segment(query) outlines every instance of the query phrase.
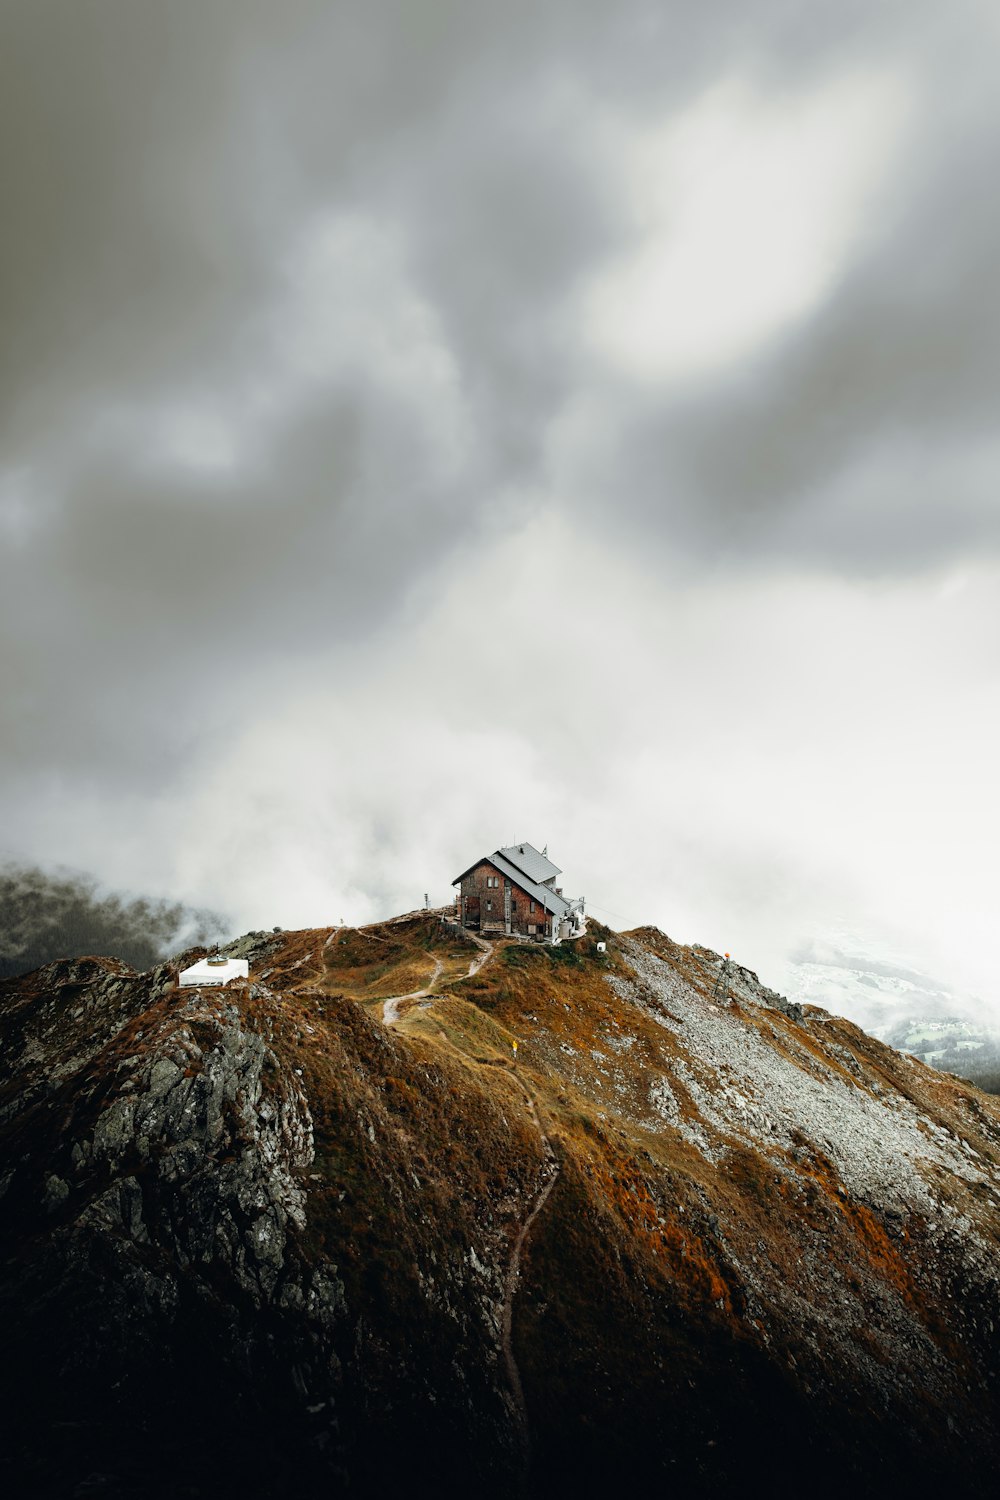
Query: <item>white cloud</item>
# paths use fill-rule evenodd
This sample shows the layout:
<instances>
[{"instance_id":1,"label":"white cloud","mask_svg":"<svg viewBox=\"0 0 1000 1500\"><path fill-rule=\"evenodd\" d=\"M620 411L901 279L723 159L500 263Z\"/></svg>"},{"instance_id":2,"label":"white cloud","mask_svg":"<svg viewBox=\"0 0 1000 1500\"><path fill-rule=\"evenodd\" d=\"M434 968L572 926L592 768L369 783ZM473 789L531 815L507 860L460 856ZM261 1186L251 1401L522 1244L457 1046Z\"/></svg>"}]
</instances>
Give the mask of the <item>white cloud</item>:
<instances>
[{"instance_id":1,"label":"white cloud","mask_svg":"<svg viewBox=\"0 0 1000 1500\"><path fill-rule=\"evenodd\" d=\"M40 860L97 869L111 886L164 894L230 911L238 928L362 922L450 896L450 880L481 849L524 837L549 845L571 894L583 894L613 927L652 920L678 939L730 950L775 985L786 983L788 954L844 930L888 936L912 966L991 995L1000 826L994 759L1000 716L994 665L997 567L964 565L960 587L910 582L865 587L839 580L711 575L670 578L550 510L486 550L463 549L431 597L418 599L399 625L355 648L323 646L246 679L242 709L193 756L157 799L119 797L114 810L74 782L25 786L9 821L10 845L34 850Z\"/></svg>"},{"instance_id":2,"label":"white cloud","mask_svg":"<svg viewBox=\"0 0 1000 1500\"><path fill-rule=\"evenodd\" d=\"M779 984L788 953L841 927L891 935L913 965L988 991L998 889L993 852L1000 842L993 761L1000 711L985 631L1000 581L994 569L965 569L964 587L858 586L839 581L716 577L671 582L550 513L484 554L465 552L424 613L359 649L325 650L254 682L249 709L142 819L142 837L127 814L102 842L106 879L229 909L240 926L370 920L450 893L450 880L481 848L523 837L550 844L572 894L584 893L615 927L652 920L678 938L728 949ZM96 863L80 809L49 825L80 865ZM41 851L48 842L36 827L24 840Z\"/></svg>"},{"instance_id":3,"label":"white cloud","mask_svg":"<svg viewBox=\"0 0 1000 1500\"><path fill-rule=\"evenodd\" d=\"M810 310L828 293L881 212L877 194L903 138L909 96L898 75L851 74L801 96L768 97L740 78L714 85L681 117L621 141L621 168L634 225L634 245L589 285L583 315L592 347L618 367L641 378L694 378L745 357Z\"/></svg>"}]
</instances>

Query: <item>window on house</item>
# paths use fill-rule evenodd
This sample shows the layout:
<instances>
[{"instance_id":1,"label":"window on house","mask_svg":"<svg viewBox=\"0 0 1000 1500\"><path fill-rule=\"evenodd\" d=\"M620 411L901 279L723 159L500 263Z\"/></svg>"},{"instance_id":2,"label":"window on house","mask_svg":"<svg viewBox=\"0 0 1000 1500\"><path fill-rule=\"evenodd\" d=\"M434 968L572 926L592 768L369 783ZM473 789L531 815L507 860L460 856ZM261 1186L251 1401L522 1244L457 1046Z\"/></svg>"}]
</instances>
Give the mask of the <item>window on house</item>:
<instances>
[{"instance_id":1,"label":"window on house","mask_svg":"<svg viewBox=\"0 0 1000 1500\"><path fill-rule=\"evenodd\" d=\"M487 899L486 906L486 910L491 911L492 909L492 901Z\"/></svg>"},{"instance_id":2,"label":"window on house","mask_svg":"<svg viewBox=\"0 0 1000 1500\"><path fill-rule=\"evenodd\" d=\"M533 899L530 903L530 913L533 914L535 913L536 905Z\"/></svg>"}]
</instances>

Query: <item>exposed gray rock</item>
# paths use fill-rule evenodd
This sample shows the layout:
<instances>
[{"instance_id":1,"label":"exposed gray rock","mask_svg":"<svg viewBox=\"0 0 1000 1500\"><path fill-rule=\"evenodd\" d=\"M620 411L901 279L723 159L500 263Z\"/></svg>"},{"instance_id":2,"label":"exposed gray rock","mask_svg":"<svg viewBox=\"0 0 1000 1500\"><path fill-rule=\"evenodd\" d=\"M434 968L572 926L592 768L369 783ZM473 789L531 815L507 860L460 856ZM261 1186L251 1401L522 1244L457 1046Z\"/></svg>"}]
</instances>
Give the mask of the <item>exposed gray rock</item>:
<instances>
[{"instance_id":1,"label":"exposed gray rock","mask_svg":"<svg viewBox=\"0 0 1000 1500\"><path fill-rule=\"evenodd\" d=\"M44 1200L46 1208L51 1211L56 1209L69 1196L69 1186L64 1180L52 1173L46 1179Z\"/></svg>"},{"instance_id":2,"label":"exposed gray rock","mask_svg":"<svg viewBox=\"0 0 1000 1500\"><path fill-rule=\"evenodd\" d=\"M23 1296L44 1321L52 1356L81 1401L90 1386L114 1392L130 1367L147 1371L142 1380L166 1381L158 1400L183 1391L191 1373L174 1368L183 1351L209 1338L212 1364L237 1397L243 1372L270 1366L277 1319L290 1325L281 1338L297 1352L310 1400L324 1415L309 1418L328 1444L334 1431L340 1366L331 1342L346 1307L334 1266L312 1267L297 1238L306 1225L305 1177L313 1161L313 1121L302 1078L281 1064L250 1018L222 995L187 995L175 990L173 972L134 977L93 962L64 964L40 986L39 1000L26 1012L16 1056L21 1086L5 1103L14 1122L34 1112L23 1162L6 1172L1 1188L19 1194L14 1223L47 1225L27 1267ZM69 1134L55 1154L39 1151L39 1168L32 1168L30 1142L55 1130ZM273 1378L290 1390L291 1375L279 1368ZM60 1003L67 984L78 1003Z\"/></svg>"}]
</instances>

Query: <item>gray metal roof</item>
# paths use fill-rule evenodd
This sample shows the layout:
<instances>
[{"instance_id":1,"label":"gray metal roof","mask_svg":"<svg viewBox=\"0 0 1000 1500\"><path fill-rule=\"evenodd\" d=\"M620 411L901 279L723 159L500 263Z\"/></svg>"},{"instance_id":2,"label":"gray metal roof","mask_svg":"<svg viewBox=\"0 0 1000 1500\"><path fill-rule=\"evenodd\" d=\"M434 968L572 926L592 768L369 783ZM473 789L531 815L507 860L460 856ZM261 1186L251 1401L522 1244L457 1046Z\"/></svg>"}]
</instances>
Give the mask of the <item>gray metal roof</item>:
<instances>
[{"instance_id":1,"label":"gray metal roof","mask_svg":"<svg viewBox=\"0 0 1000 1500\"><path fill-rule=\"evenodd\" d=\"M503 851L498 851L487 858L500 872L512 880L533 899L542 904L544 909L560 917L569 907L570 902L550 888L541 885L527 877L520 869L504 857Z\"/></svg>"},{"instance_id":2,"label":"gray metal roof","mask_svg":"<svg viewBox=\"0 0 1000 1500\"><path fill-rule=\"evenodd\" d=\"M498 852L505 857L530 879L542 883L553 878L562 872L553 863L530 843L526 842L501 849Z\"/></svg>"}]
</instances>

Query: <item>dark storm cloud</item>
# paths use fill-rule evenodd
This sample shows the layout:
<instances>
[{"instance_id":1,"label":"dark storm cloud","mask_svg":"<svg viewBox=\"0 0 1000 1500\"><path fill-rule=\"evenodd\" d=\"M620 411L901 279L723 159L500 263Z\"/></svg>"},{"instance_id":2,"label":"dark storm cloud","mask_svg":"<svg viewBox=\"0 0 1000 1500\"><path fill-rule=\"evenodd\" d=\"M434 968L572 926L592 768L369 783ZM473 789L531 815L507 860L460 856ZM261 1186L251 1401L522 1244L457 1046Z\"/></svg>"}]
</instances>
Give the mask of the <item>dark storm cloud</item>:
<instances>
[{"instance_id":1,"label":"dark storm cloud","mask_svg":"<svg viewBox=\"0 0 1000 1500\"><path fill-rule=\"evenodd\" d=\"M126 382L155 385L218 353L217 347L262 284L261 224L253 220L252 201L239 184L240 157L228 130L236 93L239 36L223 35L217 10L206 7L196 29L177 24L170 6L62 3L6 5L0 59L0 179L3 183L5 232L0 247L0 311L4 332L0 365L6 451L53 438L52 428L81 402L88 406Z\"/></svg>"},{"instance_id":2,"label":"dark storm cloud","mask_svg":"<svg viewBox=\"0 0 1000 1500\"><path fill-rule=\"evenodd\" d=\"M578 288L629 235L618 215L616 172L596 125L603 110L638 124L659 119L736 66L769 80L820 78L855 59L917 50L935 79L913 7L853 5L801 8L770 0L724 8L658 4L268 3L7 2L0 60L0 158L5 232L0 237L0 525L6 524L0 614L5 643L5 741L19 769L83 765L89 775L161 781L178 754L260 692L263 669L385 628L410 587L497 514L510 518L543 478L546 430L589 378L571 322ZM851 504L830 485L895 442L981 433L994 364L995 218L986 173L994 116L966 131L982 143L967 158L961 118L945 119L931 174L915 173L896 237L846 283L828 310L747 378L716 382L703 400L632 401L610 441L592 503L674 546L700 551L734 529L751 530L760 564L821 553L853 568ZM951 495L966 523L948 533L964 546L991 534L971 499ZM928 490L921 535L931 538L940 501ZM942 214L954 225L952 247L940 239Z\"/></svg>"},{"instance_id":3,"label":"dark storm cloud","mask_svg":"<svg viewBox=\"0 0 1000 1500\"><path fill-rule=\"evenodd\" d=\"M11 549L3 605L12 645L7 664L19 666L7 697L6 752L37 768L43 760L117 764L158 780L178 747L229 718L240 698L287 656L321 643L362 637L393 590L404 591L416 556L446 543L457 497L446 490L422 504L420 471L408 470L419 435L407 444L406 421L384 400L373 405L361 393L328 395L328 400L299 408L261 470L239 483L148 471L134 455L96 463L75 473L72 502L43 538L29 572L18 569L18 549ZM380 447L380 475L394 477L392 525L385 516L386 501L365 473L366 449ZM379 425L396 417L395 431L380 439Z\"/></svg>"},{"instance_id":4,"label":"dark storm cloud","mask_svg":"<svg viewBox=\"0 0 1000 1500\"><path fill-rule=\"evenodd\" d=\"M0 404L7 530L3 571L7 744L18 758L143 766L156 778L178 742L178 702L204 700L196 722L216 721L252 669L279 655L377 628L413 578L476 521L484 496L514 476L545 373L519 394L519 380L538 359L508 325L520 275L525 309L552 280L585 222L545 194L503 250L523 257L490 300L489 237L501 227L505 186L518 186L529 143L520 131L505 177L506 141L486 133L477 180L475 76L499 121L507 101L492 84L491 25L461 6L340 7L237 5L42 4L8 7L0 95L5 234L0 241ZM331 329L333 368L295 377L296 350L283 350L300 239L359 212L399 242L398 267L359 293L373 302L370 346L379 344L384 300L428 299L446 340L455 337L454 405L471 404L462 460L442 457L433 399L419 369L401 386L364 347L343 354L344 328ZM156 420L180 405L204 414L221 399L236 448L258 446L250 463L211 470L163 452ZM275 421L238 394L248 371L297 387ZM349 247L303 317L356 298ZM549 256L542 286L532 286L529 246ZM435 158L439 150L459 160L461 181ZM405 306L392 340L407 345ZM493 216L475 224L487 195ZM552 152L544 181L559 177ZM492 349L499 334L515 352ZM555 252L544 239L562 229ZM361 234L354 260L369 253Z\"/></svg>"},{"instance_id":5,"label":"dark storm cloud","mask_svg":"<svg viewBox=\"0 0 1000 1500\"><path fill-rule=\"evenodd\" d=\"M1000 548L1000 508L996 503L995 393L1000 381L1000 204L991 188L1000 141L994 57L960 50L963 88L953 92L947 80L960 61L953 44L936 57L932 35L898 50L921 84L906 150L869 211L868 246L817 313L705 385L667 392L642 390L618 407L588 478L592 504L599 512L614 492L622 521L639 529L646 543L658 535L671 552L721 555L752 567L817 566L849 575L913 573ZM732 275L740 275L740 246L733 246Z\"/></svg>"},{"instance_id":6,"label":"dark storm cloud","mask_svg":"<svg viewBox=\"0 0 1000 1500\"><path fill-rule=\"evenodd\" d=\"M865 6L832 6L805 25L775 0L704 18L696 7L513 4L503 8L451 3L333 6L294 0L279 9L258 0L209 0L169 6L120 0L28 0L6 4L0 70L0 161L6 224L0 252L0 378L8 455L22 451L18 436L40 442L79 402L88 408L126 384L156 390L250 356L244 333L272 288L274 262L291 225L317 208L371 201L387 181L391 190L380 206L406 218L429 287L445 309L470 324L470 358L484 357L512 304L522 321L607 243L609 227L590 203L581 170L590 142L560 134L566 123L545 106L551 87L579 82L594 98L640 112L663 111L737 56L777 69L865 38Z\"/></svg>"},{"instance_id":7,"label":"dark storm cloud","mask_svg":"<svg viewBox=\"0 0 1000 1500\"><path fill-rule=\"evenodd\" d=\"M1000 212L988 185L1000 140L998 128L979 158L967 161L923 195L904 232L848 282L820 316L768 357L715 386L705 398L682 398L670 406L640 403L628 413L598 483L624 497L636 520L683 545L739 552L755 563L783 558L861 574L920 570L1000 547L1000 509L996 504L995 392L1000 382Z\"/></svg>"}]
</instances>

